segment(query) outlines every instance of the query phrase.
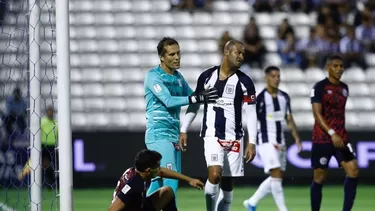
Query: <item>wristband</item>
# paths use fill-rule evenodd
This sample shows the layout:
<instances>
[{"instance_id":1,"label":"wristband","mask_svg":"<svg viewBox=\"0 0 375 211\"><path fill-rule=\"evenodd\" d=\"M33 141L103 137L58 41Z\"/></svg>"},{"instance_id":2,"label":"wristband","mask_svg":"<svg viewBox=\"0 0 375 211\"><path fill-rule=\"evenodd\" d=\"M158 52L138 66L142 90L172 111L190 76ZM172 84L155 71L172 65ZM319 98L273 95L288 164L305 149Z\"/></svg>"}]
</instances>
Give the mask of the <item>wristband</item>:
<instances>
[{"instance_id":1,"label":"wristband","mask_svg":"<svg viewBox=\"0 0 375 211\"><path fill-rule=\"evenodd\" d=\"M335 132L333 129L329 129L328 132L329 135L332 136L336 133Z\"/></svg>"}]
</instances>

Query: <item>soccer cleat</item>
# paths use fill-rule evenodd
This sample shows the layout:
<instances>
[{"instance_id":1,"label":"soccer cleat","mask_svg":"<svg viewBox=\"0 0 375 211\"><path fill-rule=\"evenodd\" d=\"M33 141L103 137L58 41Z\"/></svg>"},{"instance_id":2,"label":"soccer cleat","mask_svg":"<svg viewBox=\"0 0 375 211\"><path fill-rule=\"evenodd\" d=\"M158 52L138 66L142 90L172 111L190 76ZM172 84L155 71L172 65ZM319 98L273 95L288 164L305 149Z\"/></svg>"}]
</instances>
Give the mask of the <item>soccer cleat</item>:
<instances>
[{"instance_id":1,"label":"soccer cleat","mask_svg":"<svg viewBox=\"0 0 375 211\"><path fill-rule=\"evenodd\" d=\"M251 206L248 202L248 200L246 200L243 202L243 206L249 211L256 211L256 206Z\"/></svg>"}]
</instances>

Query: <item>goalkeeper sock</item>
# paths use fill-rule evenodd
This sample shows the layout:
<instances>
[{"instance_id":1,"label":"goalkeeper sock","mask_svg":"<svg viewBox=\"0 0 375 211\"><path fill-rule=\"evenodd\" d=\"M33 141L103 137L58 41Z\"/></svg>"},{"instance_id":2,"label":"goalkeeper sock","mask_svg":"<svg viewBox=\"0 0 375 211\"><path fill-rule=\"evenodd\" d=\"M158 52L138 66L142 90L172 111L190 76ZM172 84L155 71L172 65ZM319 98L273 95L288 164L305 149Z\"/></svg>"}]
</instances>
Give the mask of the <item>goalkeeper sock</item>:
<instances>
[{"instance_id":1,"label":"goalkeeper sock","mask_svg":"<svg viewBox=\"0 0 375 211\"><path fill-rule=\"evenodd\" d=\"M229 209L233 200L233 191L223 191L221 188L219 195L217 203L217 207L216 210L219 211L229 211Z\"/></svg>"},{"instance_id":2,"label":"goalkeeper sock","mask_svg":"<svg viewBox=\"0 0 375 211\"><path fill-rule=\"evenodd\" d=\"M267 179L263 181L251 198L249 198L248 203L252 206L256 206L259 201L271 192L271 177L268 177Z\"/></svg>"},{"instance_id":3,"label":"goalkeeper sock","mask_svg":"<svg viewBox=\"0 0 375 211\"><path fill-rule=\"evenodd\" d=\"M210 183L207 179L205 186L205 190L206 206L206 210L209 211L214 211L215 209L215 208L217 197L219 193L219 184L214 184Z\"/></svg>"},{"instance_id":4,"label":"goalkeeper sock","mask_svg":"<svg viewBox=\"0 0 375 211\"><path fill-rule=\"evenodd\" d=\"M155 177L157 178L153 178L151 182L150 187L149 187L146 195L149 196L163 186L163 182L161 178L159 177Z\"/></svg>"}]
</instances>

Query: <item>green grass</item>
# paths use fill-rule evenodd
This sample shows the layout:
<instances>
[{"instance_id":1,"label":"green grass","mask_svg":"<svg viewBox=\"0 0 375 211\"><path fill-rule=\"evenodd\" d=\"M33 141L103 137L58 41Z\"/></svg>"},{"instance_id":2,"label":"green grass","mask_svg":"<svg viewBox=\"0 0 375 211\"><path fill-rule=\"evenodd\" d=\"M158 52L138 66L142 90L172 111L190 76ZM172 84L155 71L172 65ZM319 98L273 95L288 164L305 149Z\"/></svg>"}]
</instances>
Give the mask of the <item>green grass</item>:
<instances>
[{"instance_id":1,"label":"green grass","mask_svg":"<svg viewBox=\"0 0 375 211\"><path fill-rule=\"evenodd\" d=\"M74 210L79 211L102 211L107 209L111 201L113 189L85 189L81 190L74 190ZM178 195L178 205L179 211L205 211L205 206L203 192L190 188L180 188ZM290 211L309 211L309 186L304 187L286 187L285 190L286 203ZM0 189L0 208L2 203L6 202L6 207L13 208L18 211L23 210L31 210L28 206L28 195L27 190L10 190ZM328 186L324 188L323 197L323 202L321 211L337 211L342 209L343 194L342 187L338 186ZM353 211L371 211L375 210L375 186L359 186L357 193L357 197ZM255 187L236 187L234 193L234 200L230 210L237 211L245 210L242 206L242 202L247 198L255 191ZM51 191L44 191L43 196L43 210L56 210L56 205L55 194ZM258 206L258 211L277 211L276 207L270 195L260 202Z\"/></svg>"}]
</instances>

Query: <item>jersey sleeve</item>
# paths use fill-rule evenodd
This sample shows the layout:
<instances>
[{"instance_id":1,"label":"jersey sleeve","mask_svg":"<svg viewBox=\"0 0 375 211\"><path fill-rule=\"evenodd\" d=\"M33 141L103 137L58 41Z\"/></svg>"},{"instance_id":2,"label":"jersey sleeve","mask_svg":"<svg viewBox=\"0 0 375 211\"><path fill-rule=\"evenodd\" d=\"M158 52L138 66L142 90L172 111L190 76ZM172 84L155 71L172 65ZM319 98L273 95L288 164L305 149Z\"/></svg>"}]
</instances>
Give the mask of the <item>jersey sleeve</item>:
<instances>
[{"instance_id":1,"label":"jersey sleeve","mask_svg":"<svg viewBox=\"0 0 375 211\"><path fill-rule=\"evenodd\" d=\"M243 84L245 88L244 92L243 101L244 103L251 104L256 104L257 100L256 99L256 90L253 82L250 78L246 78L248 79L241 81Z\"/></svg>"},{"instance_id":2,"label":"jersey sleeve","mask_svg":"<svg viewBox=\"0 0 375 211\"><path fill-rule=\"evenodd\" d=\"M181 80L183 85L184 91L184 96L190 96L193 92L193 91L182 75L181 76Z\"/></svg>"},{"instance_id":3,"label":"jersey sleeve","mask_svg":"<svg viewBox=\"0 0 375 211\"><path fill-rule=\"evenodd\" d=\"M197 85L195 91L195 93L199 93L203 91L206 88L204 88L206 80L206 76L205 72L203 73L202 73L199 77L197 81Z\"/></svg>"},{"instance_id":4,"label":"jersey sleeve","mask_svg":"<svg viewBox=\"0 0 375 211\"><path fill-rule=\"evenodd\" d=\"M311 99L311 103L322 103L322 99L323 91L324 88L322 84L321 83L317 83L313 88L311 91L310 97Z\"/></svg>"},{"instance_id":5,"label":"jersey sleeve","mask_svg":"<svg viewBox=\"0 0 375 211\"><path fill-rule=\"evenodd\" d=\"M128 184L126 184L122 189L122 190L118 192L117 197L126 205L138 203L142 201L142 194L137 191L136 188L132 187Z\"/></svg>"},{"instance_id":6,"label":"jersey sleeve","mask_svg":"<svg viewBox=\"0 0 375 211\"><path fill-rule=\"evenodd\" d=\"M167 108L182 106L188 105L189 103L189 98L186 96L171 96L171 95L168 89L164 84L162 80L158 74L154 72L149 72L147 76L146 77L145 83L145 87L151 91Z\"/></svg>"}]
</instances>

